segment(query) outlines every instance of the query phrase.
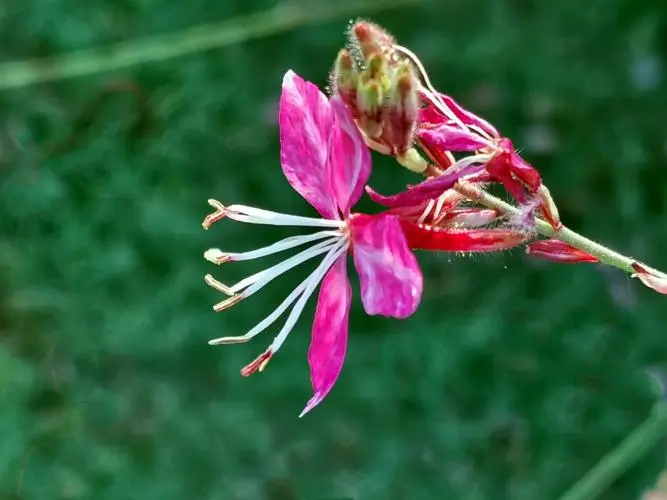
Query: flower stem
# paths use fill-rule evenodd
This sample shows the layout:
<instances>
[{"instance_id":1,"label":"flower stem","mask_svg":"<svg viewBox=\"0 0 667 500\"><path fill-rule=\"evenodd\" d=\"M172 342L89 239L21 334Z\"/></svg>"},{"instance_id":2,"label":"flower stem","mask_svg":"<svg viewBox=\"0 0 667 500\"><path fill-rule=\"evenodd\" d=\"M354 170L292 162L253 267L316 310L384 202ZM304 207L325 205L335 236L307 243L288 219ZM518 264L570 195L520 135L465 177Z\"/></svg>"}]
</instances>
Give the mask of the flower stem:
<instances>
[{"instance_id":1,"label":"flower stem","mask_svg":"<svg viewBox=\"0 0 667 500\"><path fill-rule=\"evenodd\" d=\"M586 252L597 258L600 262L617 268L627 273L635 273L632 264L638 262L634 259L623 255L575 232L564 226L556 230L544 220L536 218L536 228L539 234L549 238L557 239L571 246ZM455 188L459 193L483 206L497 210L504 214L513 215L520 215L520 209L470 183L460 181ZM642 264L645 269L660 276L665 276L665 274Z\"/></svg>"},{"instance_id":2,"label":"flower stem","mask_svg":"<svg viewBox=\"0 0 667 500\"><path fill-rule=\"evenodd\" d=\"M306 5L295 2L288 2L264 11L230 19L221 23L198 26L175 33L115 44L109 46L80 50L53 57L0 63L0 90L24 87L34 84L108 72L136 65L165 60L261 37L273 35L302 25L313 24L336 17L355 16L366 12L417 3L422 0L358 0L338 3L332 2Z\"/></svg>"},{"instance_id":3,"label":"flower stem","mask_svg":"<svg viewBox=\"0 0 667 500\"><path fill-rule=\"evenodd\" d=\"M660 440L667 436L667 403L661 402L656 405L650 417L638 427L622 442L610 452L592 469L563 495L559 500L593 500L603 493L610 485L632 466Z\"/></svg>"}]
</instances>

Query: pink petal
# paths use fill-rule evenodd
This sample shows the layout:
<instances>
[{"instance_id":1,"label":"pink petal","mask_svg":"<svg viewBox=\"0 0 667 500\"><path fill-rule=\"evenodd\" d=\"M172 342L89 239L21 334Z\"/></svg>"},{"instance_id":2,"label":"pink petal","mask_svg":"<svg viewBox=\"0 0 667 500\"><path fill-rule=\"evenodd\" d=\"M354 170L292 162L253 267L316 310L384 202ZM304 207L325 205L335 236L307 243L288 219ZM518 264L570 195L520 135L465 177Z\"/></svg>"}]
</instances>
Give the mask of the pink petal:
<instances>
[{"instance_id":1,"label":"pink petal","mask_svg":"<svg viewBox=\"0 0 667 500\"><path fill-rule=\"evenodd\" d=\"M507 192L519 203L525 203L528 199L525 187L513 175L511 169L511 165L508 159L508 155L504 153L500 153L486 163L486 170L494 181L501 183Z\"/></svg>"},{"instance_id":2,"label":"pink petal","mask_svg":"<svg viewBox=\"0 0 667 500\"><path fill-rule=\"evenodd\" d=\"M366 312L370 315L380 315L398 318L406 318L416 310L420 301L423 287L423 277L416 259L408 246L399 221L395 216L384 214L374 216L357 214L351 217L349 225L352 237L354 263L360 278L362 301Z\"/></svg>"},{"instance_id":3,"label":"pink petal","mask_svg":"<svg viewBox=\"0 0 667 500\"><path fill-rule=\"evenodd\" d=\"M537 257L554 262L565 263L595 263L599 262L598 258L584 251L571 246L559 240L553 239L535 241L526 246L526 253L532 256Z\"/></svg>"},{"instance_id":4,"label":"pink petal","mask_svg":"<svg viewBox=\"0 0 667 500\"><path fill-rule=\"evenodd\" d=\"M451 97L440 93L441 98L445 101L445 103L464 124L470 126L477 126L489 134L494 137L499 137L499 134L496 128L487 121L462 107Z\"/></svg>"},{"instance_id":5,"label":"pink petal","mask_svg":"<svg viewBox=\"0 0 667 500\"><path fill-rule=\"evenodd\" d=\"M493 137L498 137L500 136L496 128L492 126L489 122L462 107L452 98L444 94L439 94L440 98L444 101L445 104L460 121L465 125L478 127ZM420 97L430 104L421 111L420 116L420 121L434 124L449 121L449 118L444 116L432 103L432 97L423 92Z\"/></svg>"},{"instance_id":6,"label":"pink petal","mask_svg":"<svg viewBox=\"0 0 667 500\"><path fill-rule=\"evenodd\" d=\"M531 192L537 191L541 185L541 177L538 171L531 165L524 160L519 154L515 152L512 142L509 139L505 138L498 143L502 151L494 156L487 164L487 171L499 182L501 182L511 195L521 202L525 201L525 189L520 185L522 184Z\"/></svg>"},{"instance_id":7,"label":"pink petal","mask_svg":"<svg viewBox=\"0 0 667 500\"><path fill-rule=\"evenodd\" d=\"M462 152L475 151L487 147L493 147L493 144L474 133L468 131L462 130L458 127L452 125L442 124L434 127L422 128L418 133L418 137L421 142L427 145L428 149L437 148L447 151Z\"/></svg>"},{"instance_id":8,"label":"pink petal","mask_svg":"<svg viewBox=\"0 0 667 500\"><path fill-rule=\"evenodd\" d=\"M525 241L526 237L524 233L507 229L463 229L441 228L423 225L408 221L401 220L401 225L406 239L410 248L414 249L453 252L486 252L507 250L516 246Z\"/></svg>"},{"instance_id":9,"label":"pink petal","mask_svg":"<svg viewBox=\"0 0 667 500\"><path fill-rule=\"evenodd\" d=\"M348 323L352 294L346 268L347 260L346 255L342 255L333 265L326 275L321 285L312 332L312 338L308 353L312 385L314 394L300 415L303 416L322 401L334 385L342 369L345 356L348 331Z\"/></svg>"},{"instance_id":10,"label":"pink petal","mask_svg":"<svg viewBox=\"0 0 667 500\"><path fill-rule=\"evenodd\" d=\"M511 171L515 174L514 175L526 184L533 190L537 190L541 184L541 176L537 170L523 159L519 154L514 151L512 143L507 139L507 144L511 151L509 157Z\"/></svg>"},{"instance_id":11,"label":"pink petal","mask_svg":"<svg viewBox=\"0 0 667 500\"><path fill-rule=\"evenodd\" d=\"M417 205L425 201L438 197L445 191L452 188L461 178L476 175L484 172L484 165L470 165L465 167L450 171L446 171L441 175L429 179L415 186L410 187L405 191L394 195L388 196L381 195L367 186L366 190L372 200L381 205L393 208L400 207Z\"/></svg>"},{"instance_id":12,"label":"pink petal","mask_svg":"<svg viewBox=\"0 0 667 500\"><path fill-rule=\"evenodd\" d=\"M290 185L314 207L325 218L336 218L337 212L333 195L330 188L327 164L331 133L334 122L333 112L325 95L313 84L304 80L290 70L284 75L279 108L279 118L281 153L281 160L283 171Z\"/></svg>"},{"instance_id":13,"label":"pink petal","mask_svg":"<svg viewBox=\"0 0 667 500\"><path fill-rule=\"evenodd\" d=\"M337 93L329 102L334 113L334 123L333 134L329 159L330 178L331 186L338 207L344 216L348 215L351 207L358 201L362 194L365 185L371 173L371 155L357 126L354 121L350 112Z\"/></svg>"}]
</instances>

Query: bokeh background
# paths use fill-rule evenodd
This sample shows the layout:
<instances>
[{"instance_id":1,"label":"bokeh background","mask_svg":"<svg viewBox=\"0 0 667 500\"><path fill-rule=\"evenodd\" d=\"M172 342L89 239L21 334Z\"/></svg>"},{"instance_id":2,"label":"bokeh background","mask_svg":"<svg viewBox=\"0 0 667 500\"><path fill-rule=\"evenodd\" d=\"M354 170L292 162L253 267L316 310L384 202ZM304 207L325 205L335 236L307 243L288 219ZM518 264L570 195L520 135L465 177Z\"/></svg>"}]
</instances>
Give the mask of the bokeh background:
<instances>
[{"instance_id":1,"label":"bokeh background","mask_svg":"<svg viewBox=\"0 0 667 500\"><path fill-rule=\"evenodd\" d=\"M268 370L245 380L238 371L271 342L271 331L242 346L208 347L208 338L244 333L275 306L308 269L297 270L233 309L215 315L210 307L221 298L202 282L208 272L230 283L260 268L264 262L212 266L201 258L211 246L232 250L251 249L294 233L225 221L207 233L200 228L209 197L308 216L313 210L291 190L280 171L276 109L282 75L288 68L323 86L337 50L345 43L348 16L203 53L87 77L0 92L0 497L10 499L180 500L185 499L548 499L556 497L647 416L655 400L645 370L663 365L667 352L665 299L618 272L592 266L566 266L528 260L521 250L494 256L419 255L427 279L423 305L406 322L365 316L358 298L353 305L348 356L341 378L325 402L303 420L296 417L311 394L306 356L313 302ZM429 2L370 15L422 58L436 86L495 123L541 171L568 226L659 267L667 268L667 6L652 0L562 0L556 1L450 0ZM56 0L1 3L0 50L2 61L38 57L178 30L272 7L277 1ZM608 499L638 498L665 465L665 448L654 450L603 496ZM415 179L385 158L376 158L372 184L391 193ZM317 8L316 0L292 0L305 9Z\"/></svg>"}]
</instances>

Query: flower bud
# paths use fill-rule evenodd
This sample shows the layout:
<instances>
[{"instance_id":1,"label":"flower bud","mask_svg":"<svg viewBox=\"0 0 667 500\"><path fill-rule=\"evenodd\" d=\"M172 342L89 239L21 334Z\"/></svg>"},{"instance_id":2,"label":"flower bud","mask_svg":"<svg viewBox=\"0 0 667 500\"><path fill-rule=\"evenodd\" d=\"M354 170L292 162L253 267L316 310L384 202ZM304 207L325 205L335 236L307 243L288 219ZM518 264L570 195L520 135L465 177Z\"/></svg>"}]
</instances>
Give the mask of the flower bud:
<instances>
[{"instance_id":1,"label":"flower bud","mask_svg":"<svg viewBox=\"0 0 667 500\"><path fill-rule=\"evenodd\" d=\"M632 276L633 278L637 278L646 286L662 294L667 294L667 275L646 267L638 262L635 262L631 265L635 272Z\"/></svg>"},{"instance_id":2,"label":"flower bud","mask_svg":"<svg viewBox=\"0 0 667 500\"><path fill-rule=\"evenodd\" d=\"M397 66L391 77L388 89L387 97L383 111L382 121L383 125L383 142L392 148L398 154L404 154L410 147L414 137L419 111L419 101L417 93L418 83L411 64L406 61L401 61Z\"/></svg>"},{"instance_id":3,"label":"flower bud","mask_svg":"<svg viewBox=\"0 0 667 500\"><path fill-rule=\"evenodd\" d=\"M395 41L391 35L376 24L365 21L359 21L352 25L350 33L353 44L357 47L363 58L367 59L376 54L386 54L393 50Z\"/></svg>"},{"instance_id":4,"label":"flower bud","mask_svg":"<svg viewBox=\"0 0 667 500\"><path fill-rule=\"evenodd\" d=\"M558 209L548 189L545 185L541 184L538 190L538 194L541 200L540 212L550 225L557 231L562 225L560 218Z\"/></svg>"},{"instance_id":5,"label":"flower bud","mask_svg":"<svg viewBox=\"0 0 667 500\"><path fill-rule=\"evenodd\" d=\"M565 263L596 263L600 261L597 258L590 254L584 251L571 246L559 240L554 239L542 240L531 242L526 247L526 254L554 262Z\"/></svg>"},{"instance_id":6,"label":"flower bud","mask_svg":"<svg viewBox=\"0 0 667 500\"><path fill-rule=\"evenodd\" d=\"M399 58L394 46L394 39L387 33L376 25L366 22L358 22L351 28L351 38L360 60L355 61L350 52L346 50L340 51L333 71L332 86L340 95L366 139L367 145L381 153L399 157L405 155L412 146L419 112L419 99L418 95L419 83L412 64L408 60Z\"/></svg>"},{"instance_id":7,"label":"flower bud","mask_svg":"<svg viewBox=\"0 0 667 500\"><path fill-rule=\"evenodd\" d=\"M338 54L332 75L332 87L337 91L355 119L359 117L359 112L357 108L357 88L359 76L359 72L355 66L354 61L348 50L342 49Z\"/></svg>"}]
</instances>

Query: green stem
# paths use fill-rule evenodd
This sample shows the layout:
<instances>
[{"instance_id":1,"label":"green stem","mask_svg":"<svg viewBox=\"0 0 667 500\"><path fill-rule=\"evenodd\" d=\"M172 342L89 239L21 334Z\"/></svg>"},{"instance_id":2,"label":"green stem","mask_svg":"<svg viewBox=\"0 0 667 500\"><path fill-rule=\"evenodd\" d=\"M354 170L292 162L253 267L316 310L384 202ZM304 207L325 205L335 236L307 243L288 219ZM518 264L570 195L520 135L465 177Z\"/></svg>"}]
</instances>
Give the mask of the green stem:
<instances>
[{"instance_id":1,"label":"green stem","mask_svg":"<svg viewBox=\"0 0 667 500\"><path fill-rule=\"evenodd\" d=\"M662 439L667 435L667 403L658 403L650 417L638 427L622 442L606 456L578 482L563 495L559 500L592 500L600 495L617 479L631 467Z\"/></svg>"},{"instance_id":2,"label":"green stem","mask_svg":"<svg viewBox=\"0 0 667 500\"><path fill-rule=\"evenodd\" d=\"M292 2L261 12L231 19L221 23L198 26L173 34L120 43L104 47L81 50L54 57L11 62L0 64L0 90L23 87L39 83L91 75L147 63L165 60L260 37L272 35L303 25L311 24L342 16L354 16L371 11L417 3L422 0L367 0L341 3L333 2L303 5Z\"/></svg>"},{"instance_id":3,"label":"green stem","mask_svg":"<svg viewBox=\"0 0 667 500\"><path fill-rule=\"evenodd\" d=\"M536 228L539 234L549 238L557 239L574 247L584 251L598 258L600 262L617 268L627 273L635 273L632 264L638 262L634 259L623 255L579 234L564 226L556 230L547 222L538 218L536 222ZM515 215L520 214L520 209L492 195L471 183L461 182L454 188L460 193L470 199L482 205L499 211L504 214ZM661 272L643 264L642 265L646 270L653 273L657 276L666 276Z\"/></svg>"}]
</instances>

